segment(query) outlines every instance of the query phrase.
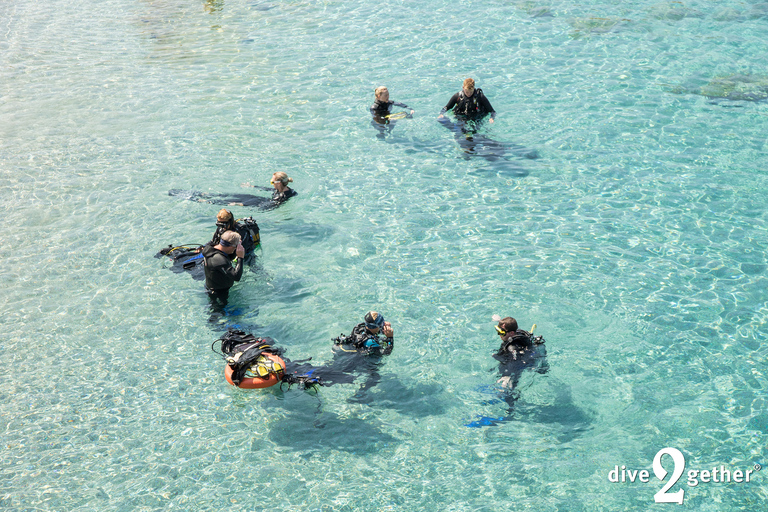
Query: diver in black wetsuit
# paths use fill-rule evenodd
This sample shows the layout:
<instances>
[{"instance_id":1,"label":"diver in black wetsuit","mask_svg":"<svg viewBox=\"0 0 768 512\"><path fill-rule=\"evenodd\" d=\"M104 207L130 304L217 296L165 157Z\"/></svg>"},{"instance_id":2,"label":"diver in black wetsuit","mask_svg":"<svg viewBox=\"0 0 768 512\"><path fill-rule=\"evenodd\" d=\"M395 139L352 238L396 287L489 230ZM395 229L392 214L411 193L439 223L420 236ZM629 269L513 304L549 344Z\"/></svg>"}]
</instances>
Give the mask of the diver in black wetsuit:
<instances>
[{"instance_id":1,"label":"diver in black wetsuit","mask_svg":"<svg viewBox=\"0 0 768 512\"><path fill-rule=\"evenodd\" d=\"M362 375L366 375L365 381L349 401L354 402L366 401L366 392L379 383L381 378L378 372L382 364L381 357L371 357L371 353L352 350L341 350L335 345L333 360L321 366L315 366L305 361L294 362L286 359L286 374L282 381L289 384L298 383L305 387L316 384L326 386L337 384L352 384Z\"/></svg>"},{"instance_id":2,"label":"diver in black wetsuit","mask_svg":"<svg viewBox=\"0 0 768 512\"><path fill-rule=\"evenodd\" d=\"M490 123L494 122L496 113L489 101L480 88L475 89L475 81L471 78L466 78L463 83L462 90L452 96L446 106L441 109L438 119L442 119L447 111L453 111L459 125L468 132L475 132L478 123L490 113Z\"/></svg>"},{"instance_id":3,"label":"diver in black wetsuit","mask_svg":"<svg viewBox=\"0 0 768 512\"><path fill-rule=\"evenodd\" d=\"M373 311L369 311L364 318L364 322L355 326L349 336L341 335L333 339L334 343L334 351L339 352L356 352L368 355L388 355L392 353L394 343L393 336L393 330L390 323L384 321L384 317L380 313Z\"/></svg>"},{"instance_id":4,"label":"diver in black wetsuit","mask_svg":"<svg viewBox=\"0 0 768 512\"><path fill-rule=\"evenodd\" d=\"M245 251L241 243L240 235L233 231L225 231L217 244L208 243L203 247L202 252L204 259L205 285L209 297L214 304L227 305L229 290L233 284L241 279L243 271L243 262ZM230 258L233 253L238 257L234 267Z\"/></svg>"},{"instance_id":5,"label":"diver in black wetsuit","mask_svg":"<svg viewBox=\"0 0 768 512\"><path fill-rule=\"evenodd\" d=\"M255 207L265 211L275 209L292 197L296 196L298 193L288 186L288 183L294 181L283 171L274 173L270 181L272 188L242 184L244 186L273 192L271 197L258 196L247 194L211 194L195 191L173 189L169 191L169 195L180 197L194 201L220 205Z\"/></svg>"},{"instance_id":6,"label":"diver in black wetsuit","mask_svg":"<svg viewBox=\"0 0 768 512\"><path fill-rule=\"evenodd\" d=\"M379 132L378 138L383 138L386 132L391 132L394 124L392 109L396 106L401 108L410 109L410 113L405 115L404 117L409 117L413 115L415 111L406 104L389 100L389 90L384 86L380 86L375 89L375 100L373 104L369 109L373 117L372 124Z\"/></svg>"},{"instance_id":7,"label":"diver in black wetsuit","mask_svg":"<svg viewBox=\"0 0 768 512\"><path fill-rule=\"evenodd\" d=\"M494 327L501 338L501 345L498 350L493 356L499 363L500 378L496 381L503 387L500 397L508 406L508 417L495 417L481 416L476 420L465 425L469 427L480 427L496 425L507 420L514 410L515 404L520 397L520 391L516 389L523 373L527 370L535 371L540 374L544 374L550 369L546 359L546 350L542 336L535 336L530 332L518 329L517 321L511 317L501 318L495 314L493 319L499 323Z\"/></svg>"},{"instance_id":8,"label":"diver in black wetsuit","mask_svg":"<svg viewBox=\"0 0 768 512\"><path fill-rule=\"evenodd\" d=\"M272 196L268 203L262 203L260 208L264 210L270 210L278 207L292 197L299 194L287 184L293 182L293 179L289 177L285 172L280 171L274 173L270 181L274 189L246 184L242 185L268 191L272 190ZM242 194L231 197L242 197L246 201L252 202L257 198L262 200L264 199L257 196L253 196ZM249 204L243 203L229 203L232 204L238 204L244 206L249 206ZM250 200L246 198L252 198Z\"/></svg>"},{"instance_id":9,"label":"diver in black wetsuit","mask_svg":"<svg viewBox=\"0 0 768 512\"><path fill-rule=\"evenodd\" d=\"M510 316L499 320L496 329L502 341L500 348L493 357L498 360L501 377L497 382L501 383L505 391L505 401L512 407L514 403L520 396L516 389L523 371L527 369L533 369L538 373L546 373L549 368L546 358L546 351L543 338L526 331L518 329L517 321Z\"/></svg>"},{"instance_id":10,"label":"diver in black wetsuit","mask_svg":"<svg viewBox=\"0 0 768 512\"><path fill-rule=\"evenodd\" d=\"M485 135L478 133L478 127L483 119L490 113L489 123L493 123L497 114L480 88L475 89L473 78L468 78L464 81L462 90L452 96L448 103L441 111L437 119L440 124L452 132L457 143L466 155L465 158L479 157L485 160L490 164L492 170L524 177L528 172L525 168L513 161L510 157L519 157L529 159L535 159L539 157L538 151L518 145L496 141ZM452 121L443 114L450 110L455 114L456 122Z\"/></svg>"},{"instance_id":11,"label":"diver in black wetsuit","mask_svg":"<svg viewBox=\"0 0 768 512\"><path fill-rule=\"evenodd\" d=\"M210 245L214 246L219 244L221 235L227 231L233 231L240 235L241 243L244 249L243 263L256 270L253 266L256 262L255 250L260 244L259 226L252 217L243 218L236 221L230 210L222 209L217 214L216 230L213 235ZM173 260L171 270L177 273L189 271L195 279L204 279L203 264L203 245L195 244L187 244L175 246L171 244L167 248L161 249L156 258L167 256ZM229 255L230 259L237 257L234 252Z\"/></svg>"},{"instance_id":12,"label":"diver in black wetsuit","mask_svg":"<svg viewBox=\"0 0 768 512\"><path fill-rule=\"evenodd\" d=\"M391 354L394 345L392 325L384 321L384 317L379 313L371 310L364 316L364 321L353 328L351 334L347 336L343 334L333 339L334 343L333 350L335 354L334 362L331 366L332 371L343 373L367 373L367 379L350 401L364 401L366 397L366 392L377 384L381 379L378 371L382 363L382 356Z\"/></svg>"},{"instance_id":13,"label":"diver in black wetsuit","mask_svg":"<svg viewBox=\"0 0 768 512\"><path fill-rule=\"evenodd\" d=\"M260 245L260 237L258 224L252 217L244 218L237 222L230 210L222 209L217 214L216 230L210 243L212 245L218 244L221 236L224 232L231 230L236 232L240 235L242 244L245 251L244 264L251 266L255 263L255 248ZM234 254L230 257L234 259Z\"/></svg>"}]
</instances>

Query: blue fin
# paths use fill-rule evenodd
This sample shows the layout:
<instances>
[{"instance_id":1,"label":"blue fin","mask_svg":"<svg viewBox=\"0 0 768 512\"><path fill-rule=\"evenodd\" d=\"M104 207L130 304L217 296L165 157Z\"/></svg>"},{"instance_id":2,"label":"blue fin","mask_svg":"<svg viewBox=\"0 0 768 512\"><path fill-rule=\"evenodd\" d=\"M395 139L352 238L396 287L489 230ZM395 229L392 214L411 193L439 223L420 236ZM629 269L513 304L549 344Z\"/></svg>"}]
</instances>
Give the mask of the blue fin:
<instances>
[{"instance_id":1,"label":"blue fin","mask_svg":"<svg viewBox=\"0 0 768 512\"><path fill-rule=\"evenodd\" d=\"M506 418L502 417L492 417L477 415L478 419L469 423L464 425L469 428L478 428L488 426L494 426L501 422Z\"/></svg>"}]
</instances>

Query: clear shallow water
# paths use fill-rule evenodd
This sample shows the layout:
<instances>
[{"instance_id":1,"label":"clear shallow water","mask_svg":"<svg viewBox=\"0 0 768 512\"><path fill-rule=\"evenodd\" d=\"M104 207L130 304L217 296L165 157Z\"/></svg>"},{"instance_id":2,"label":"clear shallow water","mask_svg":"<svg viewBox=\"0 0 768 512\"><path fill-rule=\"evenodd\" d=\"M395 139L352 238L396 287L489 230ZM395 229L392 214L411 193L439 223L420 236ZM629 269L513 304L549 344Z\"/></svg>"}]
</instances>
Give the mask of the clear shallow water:
<instances>
[{"instance_id":1,"label":"clear shallow water","mask_svg":"<svg viewBox=\"0 0 768 512\"><path fill-rule=\"evenodd\" d=\"M639 3L628 9L611 4L523 3L447 4L270 2L13 3L0 3L0 174L3 208L2 329L0 504L12 510L266 509L279 506L308 510L645 510L673 506L652 504L661 484L609 484L607 472L617 465L650 470L655 452L668 445L684 451L689 468L747 468L766 459L765 347L766 333L766 135L768 103L711 99L691 93L719 75L767 75L763 43L767 20L760 3ZM298 358L330 359L330 338L347 329L369 308L382 310L395 327L397 345L368 404L348 403L357 386L322 388L319 399L301 392L246 392L229 387L209 346L227 324L255 325ZM255 214L262 228L264 275L249 274L232 294L235 313L223 324L212 324L200 283L168 271L153 255L168 243L206 241L217 207L168 197L169 188L238 193L242 182L264 183L281 168L293 176L300 195L276 211ZM477 415L504 416L495 384L493 313L512 314L548 339L550 373L524 375L518 411L496 427L465 428ZM542 158L494 161L464 153L434 117L465 76L474 76L500 115L481 132L496 141L537 149ZM759 473L752 483L683 485L686 508L698 510L758 510L767 498ZM376 138L367 111L374 87L381 84L418 111L383 141Z\"/></svg>"}]
</instances>

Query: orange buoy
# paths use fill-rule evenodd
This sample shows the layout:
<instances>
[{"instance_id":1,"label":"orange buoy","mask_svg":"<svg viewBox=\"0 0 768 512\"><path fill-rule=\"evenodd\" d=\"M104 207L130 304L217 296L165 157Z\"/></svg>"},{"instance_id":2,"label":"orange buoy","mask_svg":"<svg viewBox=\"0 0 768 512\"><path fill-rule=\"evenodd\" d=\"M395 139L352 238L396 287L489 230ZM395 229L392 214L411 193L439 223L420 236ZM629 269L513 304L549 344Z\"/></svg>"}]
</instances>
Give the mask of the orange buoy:
<instances>
[{"instance_id":1,"label":"orange buoy","mask_svg":"<svg viewBox=\"0 0 768 512\"><path fill-rule=\"evenodd\" d=\"M282 381L285 370L285 361L277 355L265 351L250 368L241 382L238 387L248 389L268 388ZM232 379L233 370L228 363L225 367L225 378L228 383L234 386Z\"/></svg>"}]
</instances>

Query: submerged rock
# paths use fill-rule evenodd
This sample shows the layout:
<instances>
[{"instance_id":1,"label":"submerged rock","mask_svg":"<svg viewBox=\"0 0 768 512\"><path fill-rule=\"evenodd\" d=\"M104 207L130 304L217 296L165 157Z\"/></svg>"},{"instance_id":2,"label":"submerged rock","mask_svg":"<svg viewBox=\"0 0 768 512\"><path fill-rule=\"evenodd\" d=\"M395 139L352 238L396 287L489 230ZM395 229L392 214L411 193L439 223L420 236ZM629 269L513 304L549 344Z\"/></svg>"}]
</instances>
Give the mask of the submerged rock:
<instances>
[{"instance_id":1,"label":"submerged rock","mask_svg":"<svg viewBox=\"0 0 768 512\"><path fill-rule=\"evenodd\" d=\"M687 18L701 18L705 15L700 11L687 7L683 2L675 1L663 2L656 4L649 9L651 16L658 19L663 19L677 21Z\"/></svg>"},{"instance_id":2,"label":"submerged rock","mask_svg":"<svg viewBox=\"0 0 768 512\"><path fill-rule=\"evenodd\" d=\"M738 21L742 19L744 14L740 11L732 7L725 7L718 11L713 15L713 19L717 21Z\"/></svg>"},{"instance_id":3,"label":"submerged rock","mask_svg":"<svg viewBox=\"0 0 768 512\"><path fill-rule=\"evenodd\" d=\"M732 100L757 101L768 99L768 77L755 75L745 75L737 74L724 77L717 77L704 86L699 90L698 94L712 98L722 98Z\"/></svg>"},{"instance_id":4,"label":"submerged rock","mask_svg":"<svg viewBox=\"0 0 768 512\"><path fill-rule=\"evenodd\" d=\"M752 6L748 14L749 19L755 20L760 19L768 18L768 3L760 3Z\"/></svg>"},{"instance_id":5,"label":"submerged rock","mask_svg":"<svg viewBox=\"0 0 768 512\"><path fill-rule=\"evenodd\" d=\"M524 11L530 16L534 18L545 17L552 17L551 7L547 5L541 5L534 1L528 0L517 2L516 7L519 9Z\"/></svg>"},{"instance_id":6,"label":"submerged rock","mask_svg":"<svg viewBox=\"0 0 768 512\"><path fill-rule=\"evenodd\" d=\"M621 18L582 17L584 18L574 18L568 23L575 29L571 32L570 36L576 38L591 34L601 34L610 32L622 24L632 20Z\"/></svg>"},{"instance_id":7,"label":"submerged rock","mask_svg":"<svg viewBox=\"0 0 768 512\"><path fill-rule=\"evenodd\" d=\"M667 88L668 92L679 94L695 94L711 98L716 98L737 101L760 101L768 99L768 76L743 74L735 74L726 76L713 78L710 82L699 88L689 88L682 86L671 86Z\"/></svg>"}]
</instances>

